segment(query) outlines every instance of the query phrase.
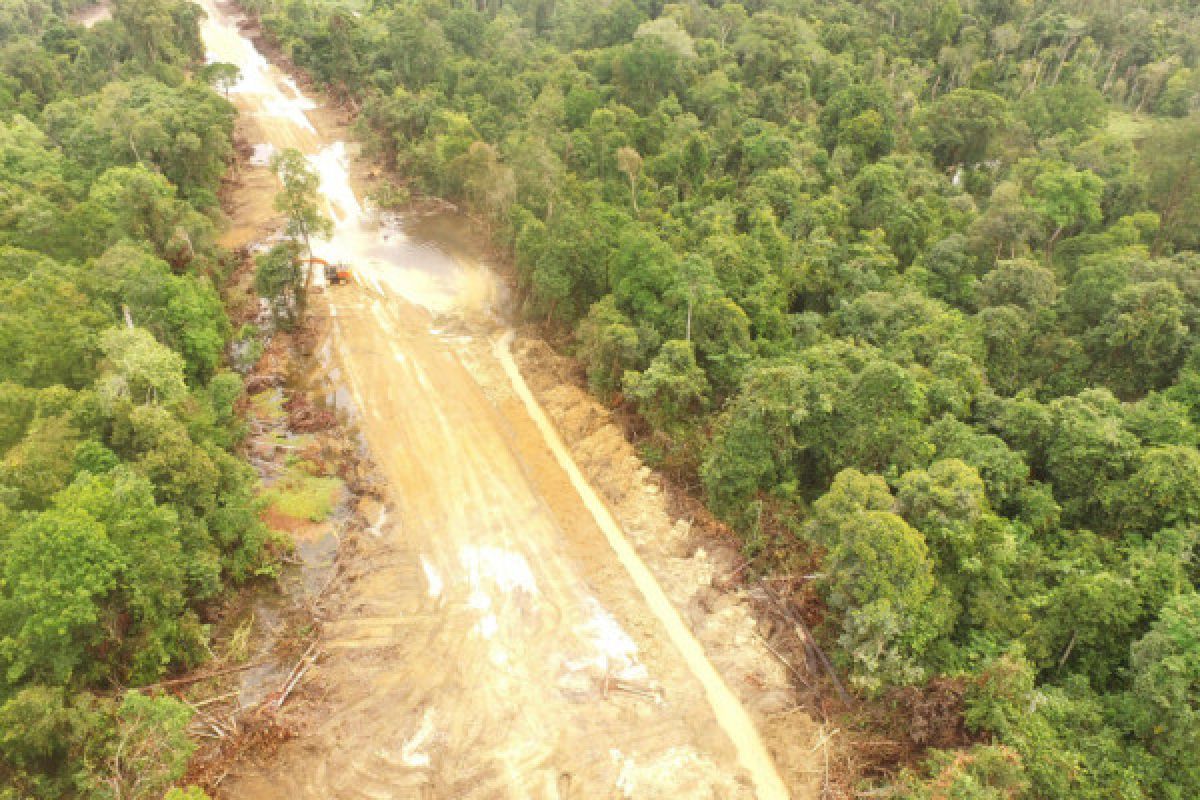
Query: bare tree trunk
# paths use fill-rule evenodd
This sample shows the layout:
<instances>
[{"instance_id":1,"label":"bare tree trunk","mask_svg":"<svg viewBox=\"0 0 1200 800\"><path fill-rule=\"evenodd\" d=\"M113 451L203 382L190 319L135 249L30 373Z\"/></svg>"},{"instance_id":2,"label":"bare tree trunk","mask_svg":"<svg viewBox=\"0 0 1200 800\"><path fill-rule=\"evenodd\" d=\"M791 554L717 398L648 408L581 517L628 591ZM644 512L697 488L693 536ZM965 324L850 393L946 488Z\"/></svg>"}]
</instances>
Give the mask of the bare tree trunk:
<instances>
[{"instance_id":1,"label":"bare tree trunk","mask_svg":"<svg viewBox=\"0 0 1200 800\"><path fill-rule=\"evenodd\" d=\"M312 251L309 233L306 226L302 228L302 234L309 259L304 263L305 273L305 279L297 304L299 312L299 319L302 320L306 311L308 293L311 287L313 274Z\"/></svg>"},{"instance_id":2,"label":"bare tree trunk","mask_svg":"<svg viewBox=\"0 0 1200 800\"><path fill-rule=\"evenodd\" d=\"M1139 76L1137 83L1138 86L1141 90L1140 98L1137 105L1134 110L1134 113L1141 113L1149 93L1149 84ZM1131 93L1131 100L1132 98L1132 91Z\"/></svg>"},{"instance_id":3,"label":"bare tree trunk","mask_svg":"<svg viewBox=\"0 0 1200 800\"><path fill-rule=\"evenodd\" d=\"M1112 84L1116 69L1119 64L1120 60L1124 55L1124 50L1118 50L1114 56L1112 63L1109 69L1103 84L1102 93L1107 96Z\"/></svg>"},{"instance_id":4,"label":"bare tree trunk","mask_svg":"<svg viewBox=\"0 0 1200 800\"><path fill-rule=\"evenodd\" d=\"M1055 244L1065 228L1060 225L1056 229L1048 241L1046 250L1047 262L1051 262L1053 257L1053 252Z\"/></svg>"},{"instance_id":5,"label":"bare tree trunk","mask_svg":"<svg viewBox=\"0 0 1200 800\"><path fill-rule=\"evenodd\" d=\"M1045 63L1039 58L1037 61L1035 72L1032 80L1029 86L1026 90L1024 94L1026 94L1037 89L1039 85L1042 71Z\"/></svg>"},{"instance_id":6,"label":"bare tree trunk","mask_svg":"<svg viewBox=\"0 0 1200 800\"><path fill-rule=\"evenodd\" d=\"M1075 38L1067 42L1062 56L1057 67L1053 78L1051 82L1051 86L1056 86L1066 62L1079 39Z\"/></svg>"}]
</instances>

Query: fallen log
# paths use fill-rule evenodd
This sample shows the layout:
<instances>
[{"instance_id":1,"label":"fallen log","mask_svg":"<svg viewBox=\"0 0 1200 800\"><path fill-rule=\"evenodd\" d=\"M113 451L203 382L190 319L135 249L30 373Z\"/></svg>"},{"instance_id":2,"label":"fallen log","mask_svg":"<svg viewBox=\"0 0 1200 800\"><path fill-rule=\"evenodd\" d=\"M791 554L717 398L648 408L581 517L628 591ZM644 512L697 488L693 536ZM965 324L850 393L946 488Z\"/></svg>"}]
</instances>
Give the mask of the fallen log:
<instances>
[{"instance_id":1,"label":"fallen log","mask_svg":"<svg viewBox=\"0 0 1200 800\"><path fill-rule=\"evenodd\" d=\"M763 590L770 601L776 606L779 611L793 626L798 638L817 655L818 661L830 677L841 700L848 708L853 705L852 699L839 678L832 664L805 624L764 582L760 580L759 585Z\"/></svg>"},{"instance_id":2,"label":"fallen log","mask_svg":"<svg viewBox=\"0 0 1200 800\"><path fill-rule=\"evenodd\" d=\"M208 699L188 704L197 709L237 696L238 692L234 691L218 695Z\"/></svg>"},{"instance_id":3,"label":"fallen log","mask_svg":"<svg viewBox=\"0 0 1200 800\"><path fill-rule=\"evenodd\" d=\"M161 681L136 688L140 690L171 687L191 684L213 678L248 670L268 663L267 659L260 660L241 665L215 670L207 673L187 676Z\"/></svg>"},{"instance_id":4,"label":"fallen log","mask_svg":"<svg viewBox=\"0 0 1200 800\"><path fill-rule=\"evenodd\" d=\"M275 710L280 709L306 672L311 668L319 654L316 650L317 641L313 641L306 650L304 654L293 668L273 704Z\"/></svg>"},{"instance_id":5,"label":"fallen log","mask_svg":"<svg viewBox=\"0 0 1200 800\"><path fill-rule=\"evenodd\" d=\"M765 646L793 675L801 684L810 689L812 688L810 684L803 674L782 654L775 649L764 635L757 634Z\"/></svg>"}]
</instances>

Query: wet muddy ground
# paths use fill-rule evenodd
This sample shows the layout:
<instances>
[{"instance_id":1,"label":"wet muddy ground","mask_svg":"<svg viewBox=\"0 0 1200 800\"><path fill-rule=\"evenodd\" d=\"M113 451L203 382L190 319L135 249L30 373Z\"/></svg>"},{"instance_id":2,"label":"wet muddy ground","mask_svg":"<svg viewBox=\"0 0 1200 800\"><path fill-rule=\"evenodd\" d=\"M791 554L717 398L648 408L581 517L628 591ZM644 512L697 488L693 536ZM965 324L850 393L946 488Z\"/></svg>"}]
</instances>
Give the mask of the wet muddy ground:
<instances>
[{"instance_id":1,"label":"wet muddy ground","mask_svg":"<svg viewBox=\"0 0 1200 800\"><path fill-rule=\"evenodd\" d=\"M205 0L208 57L237 64L244 75L231 94L242 113L239 133L254 150L229 204L231 247L261 242L279 227L270 205L276 182L264 165L272 150L295 146L316 168L335 232L330 241L313 243L316 256L349 265L355 279L348 285L320 288L310 304L317 340L310 381L374 462L381 502L370 520L337 536L336 570L321 599L310 671L288 706L298 734L267 758L236 765L219 790L230 798L769 798L814 796L813 726L796 711L785 668L766 650L740 597L712 598L713 561L690 546L687 525L669 517L651 475L613 440L608 459L596 447L596 431L572 423L604 413L583 395L558 392L534 341L515 341L506 324L504 286L487 265L470 220L449 213L381 215L364 206L354 150L336 113L321 108L256 50L233 9ZM299 543L300 560L330 561L329 539Z\"/></svg>"}]
</instances>

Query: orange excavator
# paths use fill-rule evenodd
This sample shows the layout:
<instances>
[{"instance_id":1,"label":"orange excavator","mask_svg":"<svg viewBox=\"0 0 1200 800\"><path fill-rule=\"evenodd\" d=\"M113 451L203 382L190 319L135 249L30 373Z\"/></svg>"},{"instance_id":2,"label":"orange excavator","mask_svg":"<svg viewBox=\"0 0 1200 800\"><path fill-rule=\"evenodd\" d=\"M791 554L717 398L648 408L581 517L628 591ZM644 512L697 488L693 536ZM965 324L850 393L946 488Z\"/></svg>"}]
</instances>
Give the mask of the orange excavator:
<instances>
[{"instance_id":1,"label":"orange excavator","mask_svg":"<svg viewBox=\"0 0 1200 800\"><path fill-rule=\"evenodd\" d=\"M325 279L327 284L332 285L344 284L349 283L351 276L349 268L344 264L332 264L321 258L312 257L304 260L304 263L321 266L324 270Z\"/></svg>"}]
</instances>

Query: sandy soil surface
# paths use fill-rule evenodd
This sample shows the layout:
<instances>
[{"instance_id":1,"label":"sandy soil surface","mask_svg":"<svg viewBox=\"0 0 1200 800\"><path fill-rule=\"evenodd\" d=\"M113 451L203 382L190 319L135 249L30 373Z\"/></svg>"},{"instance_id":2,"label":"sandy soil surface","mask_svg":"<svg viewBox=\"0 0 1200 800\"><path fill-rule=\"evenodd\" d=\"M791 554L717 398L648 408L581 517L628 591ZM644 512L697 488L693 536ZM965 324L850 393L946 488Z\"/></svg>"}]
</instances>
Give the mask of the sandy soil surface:
<instances>
[{"instance_id":1,"label":"sandy soil surface","mask_svg":"<svg viewBox=\"0 0 1200 800\"><path fill-rule=\"evenodd\" d=\"M230 9L204 0L209 58L239 65L244 76L232 95L242 111L241 131L264 165L274 149L297 147L317 169L336 234L315 247L316 255L352 266L353 284L325 288L311 305L324 333L320 347L332 393L351 414L384 481L385 512L369 531L343 545L340 576L327 602L318 661L296 706L305 716L302 735L282 747L269 763L243 766L220 789L235 798L779 798L811 795L812 776L804 766L813 731L803 719L767 744L759 733L793 705L783 668L755 639L754 622L737 602L700 602L712 573L702 554L688 553L686 528L668 519L643 469L616 450L610 469L627 468L627 504L592 489L595 469L581 469L558 431L567 414L548 415L523 376L501 316L503 289L470 246L470 221L447 215L386 217L365 211L350 176L354 150L334 120L255 50ZM261 241L278 225L269 207L274 178L262 167L245 170L233 199L228 245Z\"/></svg>"}]
</instances>

